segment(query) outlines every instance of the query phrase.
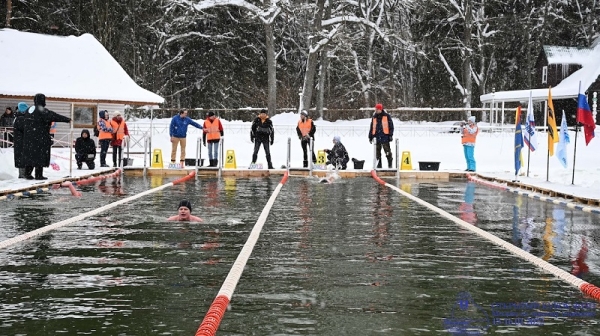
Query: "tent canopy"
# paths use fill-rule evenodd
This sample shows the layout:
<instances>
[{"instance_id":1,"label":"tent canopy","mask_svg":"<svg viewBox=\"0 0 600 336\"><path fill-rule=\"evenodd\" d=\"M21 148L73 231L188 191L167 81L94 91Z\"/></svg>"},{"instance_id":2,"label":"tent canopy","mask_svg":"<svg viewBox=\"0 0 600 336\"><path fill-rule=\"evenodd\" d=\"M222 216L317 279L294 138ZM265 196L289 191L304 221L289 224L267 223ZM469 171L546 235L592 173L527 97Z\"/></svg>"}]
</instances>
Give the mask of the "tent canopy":
<instances>
[{"instance_id":1,"label":"tent canopy","mask_svg":"<svg viewBox=\"0 0 600 336\"><path fill-rule=\"evenodd\" d=\"M72 36L65 37L23 32L11 29L0 29L0 75L4 80L0 82L0 97L32 97L39 92L45 94L48 100L101 102L106 103L118 103L136 105L156 105L164 102L164 98L138 86L104 47L95 37L89 34L84 34L78 37Z\"/></svg>"}]
</instances>

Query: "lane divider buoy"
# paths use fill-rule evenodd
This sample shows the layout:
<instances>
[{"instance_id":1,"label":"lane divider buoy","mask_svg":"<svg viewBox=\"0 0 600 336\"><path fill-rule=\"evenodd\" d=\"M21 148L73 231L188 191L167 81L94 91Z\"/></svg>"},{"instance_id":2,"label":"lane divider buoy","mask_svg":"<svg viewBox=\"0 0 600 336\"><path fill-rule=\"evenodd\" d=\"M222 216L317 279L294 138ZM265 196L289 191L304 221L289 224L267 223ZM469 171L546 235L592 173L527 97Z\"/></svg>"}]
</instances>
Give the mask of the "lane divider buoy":
<instances>
[{"instance_id":1,"label":"lane divider buoy","mask_svg":"<svg viewBox=\"0 0 600 336\"><path fill-rule=\"evenodd\" d=\"M394 190L413 201L437 213L443 217L452 221L463 228L472 232L507 250L521 258L550 273L569 284L577 288L584 293L596 300L600 301L600 288L577 277L549 263L544 260L533 255L512 244L501 239L496 236L473 225L431 204L384 181L379 178L373 169L370 174L377 182Z\"/></svg>"},{"instance_id":2,"label":"lane divider buoy","mask_svg":"<svg viewBox=\"0 0 600 336\"><path fill-rule=\"evenodd\" d=\"M212 303L197 331L195 336L204 336L215 335L228 306L234 291L241 276L245 266L250 256L257 241L268 216L271 208L275 200L283 186L286 182L288 178L288 174L286 170L281 181L269 199L262 211L247 240L235 261L221 287L215 299Z\"/></svg>"}]
</instances>

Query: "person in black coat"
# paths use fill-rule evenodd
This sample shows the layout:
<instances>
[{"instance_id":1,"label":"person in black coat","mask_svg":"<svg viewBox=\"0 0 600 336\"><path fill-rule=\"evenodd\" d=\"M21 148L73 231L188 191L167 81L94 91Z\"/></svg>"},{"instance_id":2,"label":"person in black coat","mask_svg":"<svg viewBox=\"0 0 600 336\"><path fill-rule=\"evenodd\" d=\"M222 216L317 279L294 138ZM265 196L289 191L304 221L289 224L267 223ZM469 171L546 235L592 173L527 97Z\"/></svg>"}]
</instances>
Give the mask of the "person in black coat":
<instances>
[{"instance_id":1,"label":"person in black coat","mask_svg":"<svg viewBox=\"0 0 600 336\"><path fill-rule=\"evenodd\" d=\"M383 104L376 104L375 113L372 118L369 130L369 140L371 144L374 138L376 141L376 150L377 168L382 168L381 157L381 149L383 148L387 158L388 164L388 168L392 168L393 157L391 152L390 143L393 139L394 127L392 118L383 108Z\"/></svg>"},{"instance_id":2,"label":"person in black coat","mask_svg":"<svg viewBox=\"0 0 600 336\"><path fill-rule=\"evenodd\" d=\"M341 142L340 136L334 136L333 141L334 145L331 150L327 149L323 150L327 153L328 162L326 162L327 165L331 164L338 169L345 170L349 161L349 156L347 151L345 147Z\"/></svg>"},{"instance_id":3,"label":"person in black coat","mask_svg":"<svg viewBox=\"0 0 600 336\"><path fill-rule=\"evenodd\" d=\"M25 171L25 167L22 163L21 156L22 158L23 144L23 122L28 106L25 102L18 103L17 113L15 119L14 126L14 161L15 167L19 169L19 174L18 178L25 178L26 174Z\"/></svg>"},{"instance_id":4,"label":"person in black coat","mask_svg":"<svg viewBox=\"0 0 600 336\"><path fill-rule=\"evenodd\" d=\"M82 169L82 164L85 162L89 169L92 170L95 168L96 144L94 140L90 137L90 133L87 129L83 129L81 133L81 137L76 139L75 148L76 153L75 156L77 165L77 169Z\"/></svg>"},{"instance_id":5,"label":"person in black coat","mask_svg":"<svg viewBox=\"0 0 600 336\"><path fill-rule=\"evenodd\" d=\"M2 135L2 141L0 145L1 148L8 148L13 146L8 142L12 143L13 141L12 127L13 127L15 116L11 107L7 107L4 113L0 118L0 132Z\"/></svg>"},{"instance_id":6,"label":"person in black coat","mask_svg":"<svg viewBox=\"0 0 600 336\"><path fill-rule=\"evenodd\" d=\"M274 141L274 130L272 122L269 118L265 109L262 109L257 118L253 121L251 129L251 140L254 144L254 150L252 158L253 165L257 159L257 155L261 144L263 145L265 152L268 165L268 169L273 169L271 160L270 149L269 145L273 145Z\"/></svg>"},{"instance_id":7,"label":"person in black coat","mask_svg":"<svg viewBox=\"0 0 600 336\"><path fill-rule=\"evenodd\" d=\"M26 179L33 179L31 173L35 167L35 180L46 180L47 178L43 176L43 167L47 167L50 165L52 140L50 134L50 129L52 122L64 122L69 123L71 119L54 112L45 108L46 104L46 99L44 94L36 94L34 98L34 106L30 107L23 121L23 140L22 163L26 168Z\"/></svg>"}]
</instances>

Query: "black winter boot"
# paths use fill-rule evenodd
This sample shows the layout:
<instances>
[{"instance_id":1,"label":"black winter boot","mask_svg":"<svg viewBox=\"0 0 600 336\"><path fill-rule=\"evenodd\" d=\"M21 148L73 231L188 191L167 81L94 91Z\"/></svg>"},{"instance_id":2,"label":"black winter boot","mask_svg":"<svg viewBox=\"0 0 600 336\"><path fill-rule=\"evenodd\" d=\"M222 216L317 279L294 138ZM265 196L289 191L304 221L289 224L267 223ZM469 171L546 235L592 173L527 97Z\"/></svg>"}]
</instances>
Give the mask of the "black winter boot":
<instances>
[{"instance_id":1,"label":"black winter boot","mask_svg":"<svg viewBox=\"0 0 600 336\"><path fill-rule=\"evenodd\" d=\"M32 180L35 178L32 176L33 168L34 167L29 166L28 165L25 169L24 178L28 180Z\"/></svg>"},{"instance_id":2,"label":"black winter boot","mask_svg":"<svg viewBox=\"0 0 600 336\"><path fill-rule=\"evenodd\" d=\"M257 158L257 154L253 154L252 159L252 163L256 163Z\"/></svg>"},{"instance_id":3,"label":"black winter boot","mask_svg":"<svg viewBox=\"0 0 600 336\"><path fill-rule=\"evenodd\" d=\"M388 168L391 168L389 169L393 168L392 166L393 162L393 158L391 156L387 158L388 164Z\"/></svg>"},{"instance_id":4,"label":"black winter boot","mask_svg":"<svg viewBox=\"0 0 600 336\"><path fill-rule=\"evenodd\" d=\"M35 167L35 179L38 180L47 180L48 178L43 176L43 167Z\"/></svg>"},{"instance_id":5,"label":"black winter boot","mask_svg":"<svg viewBox=\"0 0 600 336\"><path fill-rule=\"evenodd\" d=\"M381 160L378 160L377 167L375 167L379 169L383 167L382 166Z\"/></svg>"},{"instance_id":6,"label":"black winter boot","mask_svg":"<svg viewBox=\"0 0 600 336\"><path fill-rule=\"evenodd\" d=\"M18 170L19 174L18 178L25 178L26 176L25 171L27 170L24 168L19 168Z\"/></svg>"},{"instance_id":7,"label":"black winter boot","mask_svg":"<svg viewBox=\"0 0 600 336\"><path fill-rule=\"evenodd\" d=\"M306 160L304 161L303 162L303 167L306 168L308 167L308 161Z\"/></svg>"}]
</instances>

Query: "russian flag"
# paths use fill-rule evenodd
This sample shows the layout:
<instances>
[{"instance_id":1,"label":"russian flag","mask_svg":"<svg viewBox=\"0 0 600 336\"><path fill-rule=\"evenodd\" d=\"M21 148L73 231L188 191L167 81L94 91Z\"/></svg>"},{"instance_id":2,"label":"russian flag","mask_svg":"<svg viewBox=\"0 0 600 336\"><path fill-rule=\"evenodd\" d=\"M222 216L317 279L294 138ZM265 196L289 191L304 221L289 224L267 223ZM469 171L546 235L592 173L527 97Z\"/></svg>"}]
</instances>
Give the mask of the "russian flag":
<instances>
[{"instance_id":1,"label":"russian flag","mask_svg":"<svg viewBox=\"0 0 600 336\"><path fill-rule=\"evenodd\" d=\"M584 130L586 145L590 144L589 143L595 135L594 131L595 129L595 121L587 100L586 96L580 92L578 95L577 122L582 124L584 126Z\"/></svg>"}]
</instances>

